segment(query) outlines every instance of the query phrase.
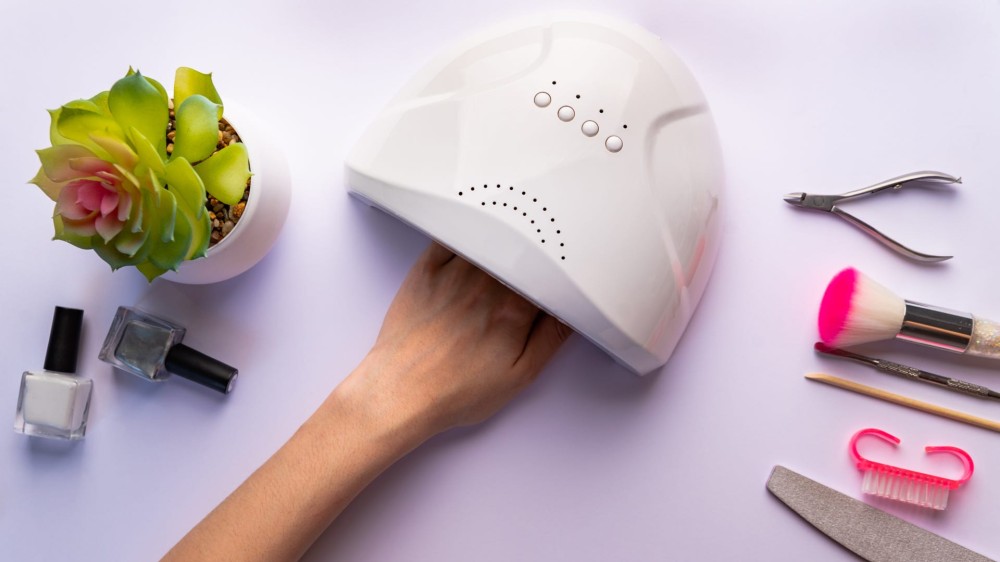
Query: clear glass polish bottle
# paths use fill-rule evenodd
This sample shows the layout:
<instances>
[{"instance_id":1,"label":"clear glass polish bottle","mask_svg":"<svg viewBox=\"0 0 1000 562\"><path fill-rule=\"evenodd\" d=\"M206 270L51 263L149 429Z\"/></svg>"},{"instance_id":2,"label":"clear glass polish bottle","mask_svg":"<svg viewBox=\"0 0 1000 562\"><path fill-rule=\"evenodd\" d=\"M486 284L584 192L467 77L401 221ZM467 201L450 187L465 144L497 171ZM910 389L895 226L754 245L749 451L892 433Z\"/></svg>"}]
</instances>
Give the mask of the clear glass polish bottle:
<instances>
[{"instance_id":1,"label":"clear glass polish bottle","mask_svg":"<svg viewBox=\"0 0 1000 562\"><path fill-rule=\"evenodd\" d=\"M99 355L99 359L138 377L159 382L175 374L227 395L232 389L238 376L237 369L187 346L181 343L186 333L185 327L135 308L121 306L117 311Z\"/></svg>"},{"instance_id":2,"label":"clear glass polish bottle","mask_svg":"<svg viewBox=\"0 0 1000 562\"><path fill-rule=\"evenodd\" d=\"M15 431L32 436L71 440L80 440L85 435L92 391L92 381L75 375L82 326L83 310L56 306L53 319L43 371L25 371L22 376L14 427Z\"/></svg>"}]
</instances>

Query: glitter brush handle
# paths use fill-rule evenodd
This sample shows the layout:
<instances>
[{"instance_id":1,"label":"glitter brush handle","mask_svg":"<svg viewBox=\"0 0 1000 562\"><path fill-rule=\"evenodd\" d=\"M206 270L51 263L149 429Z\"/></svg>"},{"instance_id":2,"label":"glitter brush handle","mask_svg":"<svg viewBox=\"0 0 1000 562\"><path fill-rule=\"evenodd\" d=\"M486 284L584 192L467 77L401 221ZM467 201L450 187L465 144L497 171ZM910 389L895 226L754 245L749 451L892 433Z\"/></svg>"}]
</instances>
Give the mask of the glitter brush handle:
<instances>
[{"instance_id":1,"label":"glitter brush handle","mask_svg":"<svg viewBox=\"0 0 1000 562\"><path fill-rule=\"evenodd\" d=\"M1000 323L984 318L973 316L973 326L972 337L966 352L966 354L994 359L1000 359Z\"/></svg>"}]
</instances>

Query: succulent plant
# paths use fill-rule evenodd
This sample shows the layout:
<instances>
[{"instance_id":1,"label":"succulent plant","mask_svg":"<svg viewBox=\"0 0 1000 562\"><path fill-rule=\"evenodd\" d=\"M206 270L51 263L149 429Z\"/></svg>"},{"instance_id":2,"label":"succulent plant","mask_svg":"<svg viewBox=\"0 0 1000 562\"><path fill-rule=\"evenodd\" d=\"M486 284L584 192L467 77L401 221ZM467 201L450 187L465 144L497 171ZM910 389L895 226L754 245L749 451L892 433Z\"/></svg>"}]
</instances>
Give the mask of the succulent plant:
<instances>
[{"instance_id":1,"label":"succulent plant","mask_svg":"<svg viewBox=\"0 0 1000 562\"><path fill-rule=\"evenodd\" d=\"M37 151L42 167L31 181L55 202L54 225L56 238L78 247L93 250L114 269L133 265L151 281L168 270L176 270L183 261L205 256L212 226L205 205L209 194L228 206L240 202L250 174L247 150L242 143L234 143L216 151L223 105L209 75L183 66L176 71L173 96L174 128L172 151L168 152L167 134L172 104L162 84L131 69L109 89L90 98L72 101L51 111L50 140L52 146Z\"/></svg>"}]
</instances>

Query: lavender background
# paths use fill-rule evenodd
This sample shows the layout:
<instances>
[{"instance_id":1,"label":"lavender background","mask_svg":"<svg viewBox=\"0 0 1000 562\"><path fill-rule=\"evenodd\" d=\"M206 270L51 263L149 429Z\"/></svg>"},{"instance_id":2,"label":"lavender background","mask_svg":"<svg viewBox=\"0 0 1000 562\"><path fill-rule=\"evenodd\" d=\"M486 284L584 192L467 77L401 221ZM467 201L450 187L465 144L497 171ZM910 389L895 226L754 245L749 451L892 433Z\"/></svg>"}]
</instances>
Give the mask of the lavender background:
<instances>
[{"instance_id":1,"label":"lavender background","mask_svg":"<svg viewBox=\"0 0 1000 562\"><path fill-rule=\"evenodd\" d=\"M994 0L849 2L624 0L618 1L392 2L38 2L6 2L0 21L0 192L4 203L0 229L0 399L12 421L21 371L41 367L53 304L86 309L81 372L96 382L87 440L67 446L0 431L0 558L7 560L148 560L158 557L282 444L367 351L400 280L427 242L420 234L346 196L341 163L356 138L393 93L433 55L476 30L503 20L563 7L601 12L645 25L676 50L698 77L715 113L727 164L726 235L709 291L673 358L661 372L636 379L579 336L570 340L537 384L486 425L437 437L381 476L316 543L306 560L409 561L483 560L839 560L851 558L768 495L763 486L772 466L779 463L858 498L861 478L848 459L846 441L859 427L880 427L904 439L894 464L944 473L955 467L923 457L924 444L956 445L971 452L977 472L941 515L880 501L878 506L991 557L1000 557L1000 448L995 434L806 382L803 373L822 370L997 420L1000 407L813 356L815 310L827 280L842 267L853 264L906 297L1000 319L995 215L1000 207L1000 4ZM46 145L49 107L105 89L131 65L168 83L178 64L213 71L223 98L249 107L270 122L277 143L287 147L294 188L291 218L269 257L245 275L207 288L146 281L133 270L111 274L96 256L50 240L51 203L27 181L38 169L33 149ZM95 357L115 310L122 303L168 314L189 326L187 343L238 364L242 380L226 399L178 379L156 386L113 370ZM906 191L852 204L851 210L917 250L957 255L953 262L926 268L903 260L837 219L793 210L779 200L786 191L841 192L921 168L961 174L966 183L954 189ZM867 346L867 352L999 388L998 364L891 343Z\"/></svg>"}]
</instances>

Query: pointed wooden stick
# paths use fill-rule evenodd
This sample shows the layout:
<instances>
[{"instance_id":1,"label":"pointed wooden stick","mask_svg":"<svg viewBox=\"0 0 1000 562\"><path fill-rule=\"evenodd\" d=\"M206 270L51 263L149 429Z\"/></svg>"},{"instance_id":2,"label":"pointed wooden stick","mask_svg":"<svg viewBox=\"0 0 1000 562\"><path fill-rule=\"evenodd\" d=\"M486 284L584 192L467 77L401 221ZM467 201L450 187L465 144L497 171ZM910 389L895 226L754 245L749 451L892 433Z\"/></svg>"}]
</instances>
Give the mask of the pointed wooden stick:
<instances>
[{"instance_id":1,"label":"pointed wooden stick","mask_svg":"<svg viewBox=\"0 0 1000 562\"><path fill-rule=\"evenodd\" d=\"M807 379L827 384L879 399L935 415L998 432L1000 432L1000 422L976 416L907 397L831 375L820 373L813 373L805 375Z\"/></svg>"}]
</instances>

